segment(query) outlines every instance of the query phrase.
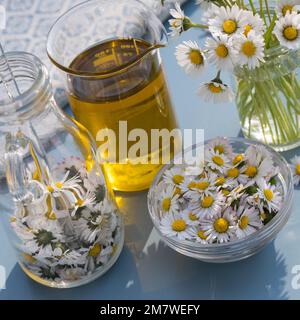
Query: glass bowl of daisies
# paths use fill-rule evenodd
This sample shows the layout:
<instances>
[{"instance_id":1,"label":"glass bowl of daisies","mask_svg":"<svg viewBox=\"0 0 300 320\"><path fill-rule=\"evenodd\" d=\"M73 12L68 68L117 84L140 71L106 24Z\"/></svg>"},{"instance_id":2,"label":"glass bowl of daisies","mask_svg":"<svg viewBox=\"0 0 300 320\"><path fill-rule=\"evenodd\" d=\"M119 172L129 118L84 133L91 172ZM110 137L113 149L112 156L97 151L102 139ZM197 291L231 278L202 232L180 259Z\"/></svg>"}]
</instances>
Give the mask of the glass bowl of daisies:
<instances>
[{"instance_id":1,"label":"glass bowl of daisies","mask_svg":"<svg viewBox=\"0 0 300 320\"><path fill-rule=\"evenodd\" d=\"M192 166L178 160L178 155L168 164L163 167L152 184L148 196L148 207L154 226L166 244L180 253L204 261L218 263L237 261L254 255L273 239L286 223L291 213L293 193L293 179L291 171L285 159L271 148L257 142L245 139L220 137L194 146L185 152L203 150L204 156L200 164Z\"/></svg>"}]
</instances>

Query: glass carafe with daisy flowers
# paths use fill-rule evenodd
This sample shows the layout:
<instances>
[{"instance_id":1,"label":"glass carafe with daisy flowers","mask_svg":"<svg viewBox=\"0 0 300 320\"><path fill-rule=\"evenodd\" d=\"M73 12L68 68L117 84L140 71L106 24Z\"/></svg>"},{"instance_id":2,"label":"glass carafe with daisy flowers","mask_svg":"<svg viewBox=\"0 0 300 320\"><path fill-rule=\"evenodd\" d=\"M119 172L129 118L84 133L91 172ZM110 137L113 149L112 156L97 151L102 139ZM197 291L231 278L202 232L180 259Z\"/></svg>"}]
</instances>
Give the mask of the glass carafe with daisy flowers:
<instances>
[{"instance_id":1,"label":"glass carafe with daisy flowers","mask_svg":"<svg viewBox=\"0 0 300 320\"><path fill-rule=\"evenodd\" d=\"M123 246L124 232L123 221L114 201L110 186L107 183L96 158L94 143L88 131L61 111L54 101L47 71L43 64L34 56L26 53L12 52L7 54L8 63L16 80L18 92L12 95L12 91L7 92L9 79L0 83L1 100L0 105L0 141L5 146L4 165L7 177L1 179L0 196L1 220L17 253L18 262L25 273L37 282L52 287L64 288L82 285L98 277L108 270L117 259Z\"/></svg>"},{"instance_id":2,"label":"glass carafe with daisy flowers","mask_svg":"<svg viewBox=\"0 0 300 320\"><path fill-rule=\"evenodd\" d=\"M178 5L170 12L173 17L170 21L171 35L179 35L193 27L208 31L208 35L202 48L195 42L187 41L177 47L176 54L178 64L184 68L187 73L194 72L203 72L208 62L216 67L216 75L212 80L200 85L199 94L204 100L211 100L215 102L226 102L234 99L234 93L228 83L224 83L224 71L234 75L234 80L236 103L244 136L270 145L279 151L295 148L300 144L300 90L299 73L300 57L299 53L300 43L300 0L248 0L244 1L222 0L199 0L198 4L202 6L203 14L201 23L197 23L191 20ZM201 58L195 60L196 51Z\"/></svg>"}]
</instances>

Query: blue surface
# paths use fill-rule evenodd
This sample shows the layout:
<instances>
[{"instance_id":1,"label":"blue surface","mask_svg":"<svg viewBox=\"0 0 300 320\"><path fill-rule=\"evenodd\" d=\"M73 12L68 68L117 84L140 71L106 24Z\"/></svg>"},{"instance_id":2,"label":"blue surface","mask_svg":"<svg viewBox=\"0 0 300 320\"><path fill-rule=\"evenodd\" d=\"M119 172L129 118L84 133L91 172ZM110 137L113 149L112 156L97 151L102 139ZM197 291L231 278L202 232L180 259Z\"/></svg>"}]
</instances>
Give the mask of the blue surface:
<instances>
[{"instance_id":1,"label":"blue surface","mask_svg":"<svg viewBox=\"0 0 300 320\"><path fill-rule=\"evenodd\" d=\"M114 267L102 277L90 284L79 288L62 290L46 288L30 280L25 275L17 264L11 248L1 226L0 231L0 265L5 266L7 273L6 289L0 292L0 299L142 299L146 298L161 299L300 299L300 290L293 289L291 283L294 276L291 271L294 265L300 265L300 253L299 246L300 240L299 189L295 194L293 213L288 223L275 240L271 243L261 252L253 257L241 262L219 265L204 263L181 255L166 247L153 229L148 213L146 199L146 192L127 194L117 194L117 200L121 207L126 219L126 242L123 252ZM210 80L214 74L213 70L208 70L202 78L191 78L185 75L177 65L174 55L175 46L181 41L191 39L202 41L199 37L199 31L191 30L175 40L171 39L169 47L161 51L179 123L182 128L205 128L205 138L211 138L220 135L238 137L240 129L238 118L234 104L213 105L203 102L195 93L202 80ZM192 1L184 7L186 13L196 20L200 18L200 10L196 8ZM300 154L299 149L285 154L288 159L296 153Z\"/></svg>"}]
</instances>

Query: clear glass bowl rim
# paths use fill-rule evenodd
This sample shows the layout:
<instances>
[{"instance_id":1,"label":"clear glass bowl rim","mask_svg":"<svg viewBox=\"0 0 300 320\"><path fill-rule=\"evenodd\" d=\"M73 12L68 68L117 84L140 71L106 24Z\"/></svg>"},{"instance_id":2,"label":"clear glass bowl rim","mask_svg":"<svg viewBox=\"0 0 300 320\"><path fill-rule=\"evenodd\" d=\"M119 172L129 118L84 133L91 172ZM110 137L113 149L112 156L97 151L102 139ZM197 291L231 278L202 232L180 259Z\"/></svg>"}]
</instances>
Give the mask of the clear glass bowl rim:
<instances>
[{"instance_id":1,"label":"clear glass bowl rim","mask_svg":"<svg viewBox=\"0 0 300 320\"><path fill-rule=\"evenodd\" d=\"M231 253L245 249L253 246L267 238L278 233L285 224L291 213L291 208L293 200L294 189L292 173L290 168L287 162L283 156L270 147L260 142L244 138L237 138L227 137L228 141L231 143L253 144L265 147L270 154L285 166L288 168L288 178L286 182L286 188L285 197L283 202L283 206L272 220L258 231L242 239L238 239L230 242L220 244L216 243L208 244L203 244L185 240L180 241L173 237L167 237L163 235L159 229L157 221L158 219L156 214L151 202L154 198L155 193L155 189L163 174L167 169L173 165L175 157L170 163L163 166L155 178L148 192L148 209L150 216L155 228L163 239L174 247L181 248L184 250L191 250L194 252L200 252L203 248L203 252L216 251L219 249L223 252L227 249L226 253ZM188 148L184 151L194 150L203 144L199 143ZM206 145L214 139L204 140L204 145Z\"/></svg>"}]
</instances>

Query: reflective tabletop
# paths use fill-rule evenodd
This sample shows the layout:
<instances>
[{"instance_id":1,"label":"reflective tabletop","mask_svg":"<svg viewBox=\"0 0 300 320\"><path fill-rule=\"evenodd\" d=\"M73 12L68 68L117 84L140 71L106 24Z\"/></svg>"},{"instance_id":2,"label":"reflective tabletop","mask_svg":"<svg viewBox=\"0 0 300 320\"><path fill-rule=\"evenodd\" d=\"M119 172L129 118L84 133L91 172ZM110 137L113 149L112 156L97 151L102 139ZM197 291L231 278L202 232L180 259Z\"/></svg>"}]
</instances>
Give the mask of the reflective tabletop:
<instances>
[{"instance_id":1,"label":"reflective tabletop","mask_svg":"<svg viewBox=\"0 0 300 320\"><path fill-rule=\"evenodd\" d=\"M135 193L116 193L116 199L126 219L126 236L124 249L119 259L112 269L103 276L90 284L74 289L51 289L38 284L29 279L19 267L2 225L0 225L0 264L6 272L6 289L0 290L0 299L300 299L300 280L296 277L300 270L300 251L298 246L300 242L300 191L296 188L292 216L287 224L274 241L258 254L244 261L226 264L209 264L179 254L168 247L162 242L153 227L147 210L147 191ZM206 139L218 136L230 136L235 137L240 135L240 127L237 112L233 103L216 105L205 103L195 93L202 80L212 80L215 71L209 68L202 77L188 77L177 64L174 54L175 48L182 40L196 40L203 44L203 38L199 37L199 30L190 30L179 38L170 39L169 46L161 50L162 56L175 109L180 127L187 129L204 129ZM202 10L191 1L183 7L186 14L199 21ZM283 154L288 159L300 152L300 148Z\"/></svg>"}]
</instances>

